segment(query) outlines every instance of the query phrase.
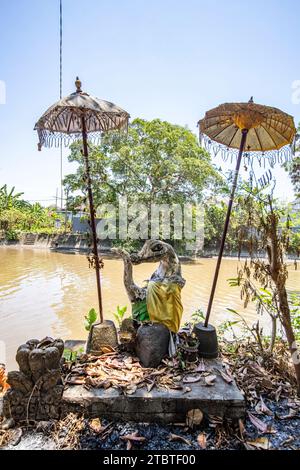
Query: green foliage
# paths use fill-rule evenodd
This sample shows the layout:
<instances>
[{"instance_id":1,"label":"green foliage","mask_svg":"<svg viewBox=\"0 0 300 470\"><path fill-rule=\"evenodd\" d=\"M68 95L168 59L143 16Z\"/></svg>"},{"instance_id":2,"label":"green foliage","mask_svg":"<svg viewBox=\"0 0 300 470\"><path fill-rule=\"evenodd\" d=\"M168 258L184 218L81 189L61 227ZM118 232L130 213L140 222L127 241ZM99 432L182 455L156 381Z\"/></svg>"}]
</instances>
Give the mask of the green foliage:
<instances>
[{"instance_id":1,"label":"green foliage","mask_svg":"<svg viewBox=\"0 0 300 470\"><path fill-rule=\"evenodd\" d=\"M84 318L85 318L84 326L87 331L90 331L92 325L96 322L97 318L97 313L95 309L93 308L92 308Z\"/></svg>"},{"instance_id":2,"label":"green foliage","mask_svg":"<svg viewBox=\"0 0 300 470\"><path fill-rule=\"evenodd\" d=\"M119 327L120 326L122 322L127 311L127 306L121 307L117 306L117 309L115 313L113 313L113 314L115 318L118 323Z\"/></svg>"},{"instance_id":3,"label":"green foliage","mask_svg":"<svg viewBox=\"0 0 300 470\"><path fill-rule=\"evenodd\" d=\"M297 342L298 341L300 341L300 292L290 292L289 295L289 301L291 313L291 319Z\"/></svg>"},{"instance_id":4,"label":"green foliage","mask_svg":"<svg viewBox=\"0 0 300 470\"><path fill-rule=\"evenodd\" d=\"M156 119L152 121L147 121L140 119L135 119L129 126L128 135L117 133L109 133L104 135L99 147L91 147L90 155L91 171L93 177L95 201L97 205L101 203L115 203L118 195L127 195L129 203L137 200L146 204L153 202L160 203L164 202L169 203L175 202L182 203L186 201L197 200L203 196L205 190L222 182L221 178L211 163L210 155L199 146L196 136L186 128ZM69 160L80 164L76 174L69 175L65 178L65 182L72 191L80 190L85 194L84 169L80 144L74 144L71 148L71 154ZM72 202L76 204L86 201L84 197Z\"/></svg>"},{"instance_id":5,"label":"green foliage","mask_svg":"<svg viewBox=\"0 0 300 470\"><path fill-rule=\"evenodd\" d=\"M72 351L71 349L65 348L63 352L63 358L67 361L72 362L76 361L78 353L78 351Z\"/></svg>"},{"instance_id":6,"label":"green foliage","mask_svg":"<svg viewBox=\"0 0 300 470\"><path fill-rule=\"evenodd\" d=\"M22 232L35 233L47 233L49 234L59 232L55 227L55 222L59 219L64 220L53 209L45 208L38 203L32 204L20 198L24 193L14 193L14 187L9 191L6 184L0 188L0 230L2 230L6 239L9 240L16 240Z\"/></svg>"},{"instance_id":7,"label":"green foliage","mask_svg":"<svg viewBox=\"0 0 300 470\"><path fill-rule=\"evenodd\" d=\"M191 329L192 329L195 324L202 322L204 322L205 318L205 314L201 308L200 308L196 310L196 311L192 313L191 317L191 321L186 323L186 325L189 325Z\"/></svg>"},{"instance_id":8,"label":"green foliage","mask_svg":"<svg viewBox=\"0 0 300 470\"><path fill-rule=\"evenodd\" d=\"M189 129L156 119L151 121L136 119L129 126L128 134L116 133L108 133L103 136L100 146L90 145L90 166L92 178L95 206L105 203L114 204L117 208L118 196L126 196L129 205L138 202L145 205L149 211L152 203L182 204L203 201L209 192L215 191L223 182L222 178L211 162L211 157L199 144L196 136ZM68 207L74 210L79 207L87 207L85 173L80 143L76 143L71 146L69 161L79 163L77 173L66 176L64 183L73 193L80 191L82 196L70 195ZM130 220L134 220L137 215L132 215Z\"/></svg>"}]
</instances>

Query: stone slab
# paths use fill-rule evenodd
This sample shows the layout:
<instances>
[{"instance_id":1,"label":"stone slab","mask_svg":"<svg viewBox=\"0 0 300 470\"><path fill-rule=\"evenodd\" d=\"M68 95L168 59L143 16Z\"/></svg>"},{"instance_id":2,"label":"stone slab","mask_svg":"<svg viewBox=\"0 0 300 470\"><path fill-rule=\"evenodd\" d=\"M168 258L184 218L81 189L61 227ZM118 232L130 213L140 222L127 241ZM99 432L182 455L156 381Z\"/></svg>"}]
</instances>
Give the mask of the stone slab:
<instances>
[{"instance_id":1,"label":"stone slab","mask_svg":"<svg viewBox=\"0 0 300 470\"><path fill-rule=\"evenodd\" d=\"M151 422L164 423L185 422L187 412L192 409L199 408L206 414L235 419L243 417L245 412L245 402L242 394L234 382L230 384L226 383L217 372L214 386L206 386L201 382L186 384L192 391L185 393L181 390L168 390L155 387L149 392L144 388L140 388L132 395L123 395L117 389L111 388L105 390L101 388L87 389L80 385L72 385L65 389L63 396L63 407L64 413L71 412L81 412L90 417L100 417L112 420L122 420L140 422ZM222 364L219 359L204 360L207 368L222 369Z\"/></svg>"}]
</instances>

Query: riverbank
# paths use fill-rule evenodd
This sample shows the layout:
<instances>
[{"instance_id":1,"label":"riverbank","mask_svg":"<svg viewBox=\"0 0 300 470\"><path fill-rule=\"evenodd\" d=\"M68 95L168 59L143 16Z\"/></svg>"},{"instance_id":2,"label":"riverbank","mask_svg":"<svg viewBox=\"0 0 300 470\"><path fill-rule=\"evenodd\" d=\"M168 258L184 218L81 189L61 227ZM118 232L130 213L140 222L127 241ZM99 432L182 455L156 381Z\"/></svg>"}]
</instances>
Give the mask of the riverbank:
<instances>
[{"instance_id":1,"label":"riverbank","mask_svg":"<svg viewBox=\"0 0 300 470\"><path fill-rule=\"evenodd\" d=\"M9 247L26 249L27 248L33 248L54 251L59 253L76 254L85 254L90 251L89 241L86 234L73 234L71 233L51 235L47 234L41 234L23 233L19 240L8 241L4 239L0 239L0 247ZM179 255L180 261L189 263L193 263L206 258L215 258L219 253L215 250L206 250L195 256L187 254ZM114 259L118 258L118 255L111 251L112 245L110 240L102 240L98 247L102 257L108 259ZM248 258L249 254L246 252L236 253L238 252L226 252L225 250L223 257L229 259L237 260L239 259ZM294 262L299 258L290 255L287 261Z\"/></svg>"}]
</instances>

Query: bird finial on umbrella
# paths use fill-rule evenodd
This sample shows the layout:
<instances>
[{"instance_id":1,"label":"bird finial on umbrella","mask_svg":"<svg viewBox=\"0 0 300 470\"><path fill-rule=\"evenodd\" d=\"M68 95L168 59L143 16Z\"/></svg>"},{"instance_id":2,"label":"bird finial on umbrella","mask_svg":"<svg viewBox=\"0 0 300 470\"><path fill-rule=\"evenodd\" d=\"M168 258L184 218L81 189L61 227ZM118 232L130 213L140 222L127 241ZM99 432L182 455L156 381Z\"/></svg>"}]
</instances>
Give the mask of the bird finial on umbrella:
<instances>
[{"instance_id":1,"label":"bird finial on umbrella","mask_svg":"<svg viewBox=\"0 0 300 470\"><path fill-rule=\"evenodd\" d=\"M82 92L81 85L82 87L82 82L80 80L78 76L77 75L75 83L76 89L76 93L80 93Z\"/></svg>"},{"instance_id":2,"label":"bird finial on umbrella","mask_svg":"<svg viewBox=\"0 0 300 470\"><path fill-rule=\"evenodd\" d=\"M247 102L251 103L254 103L253 96L251 96L250 100Z\"/></svg>"}]
</instances>

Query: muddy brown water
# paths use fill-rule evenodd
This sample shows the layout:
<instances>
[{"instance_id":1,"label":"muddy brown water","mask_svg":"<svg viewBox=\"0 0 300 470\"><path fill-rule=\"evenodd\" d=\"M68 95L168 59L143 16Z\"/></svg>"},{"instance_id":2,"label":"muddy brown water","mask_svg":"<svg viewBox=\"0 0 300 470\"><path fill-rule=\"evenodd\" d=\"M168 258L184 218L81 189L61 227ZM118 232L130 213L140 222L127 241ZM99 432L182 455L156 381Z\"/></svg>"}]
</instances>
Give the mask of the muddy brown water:
<instances>
[{"instance_id":1,"label":"muddy brown water","mask_svg":"<svg viewBox=\"0 0 300 470\"><path fill-rule=\"evenodd\" d=\"M81 254L67 254L32 248L0 247L0 340L1 356L5 345L7 369L15 368L14 356L18 346L33 337L40 338L47 336L77 339L87 337L83 324L85 315L91 307L97 307L94 271L88 268L86 257ZM187 282L182 292L184 310L183 323L199 307L206 310L216 259L212 258L203 258L192 264L182 263L182 273ZM254 305L249 305L245 311L240 297L239 288L229 287L227 278L235 277L239 263L237 259L223 259L212 314L211 322L216 324L233 317L225 308L229 307L242 313L249 324L257 319ZM106 259L102 277L104 311L106 319L112 319L117 306L127 305L130 312L130 305L123 284L123 264L121 260L113 259ZM155 269L157 265L148 263L134 267L134 279L137 284L142 285ZM288 284L290 289L299 290L300 282L300 270L295 271L291 263Z\"/></svg>"}]
</instances>

